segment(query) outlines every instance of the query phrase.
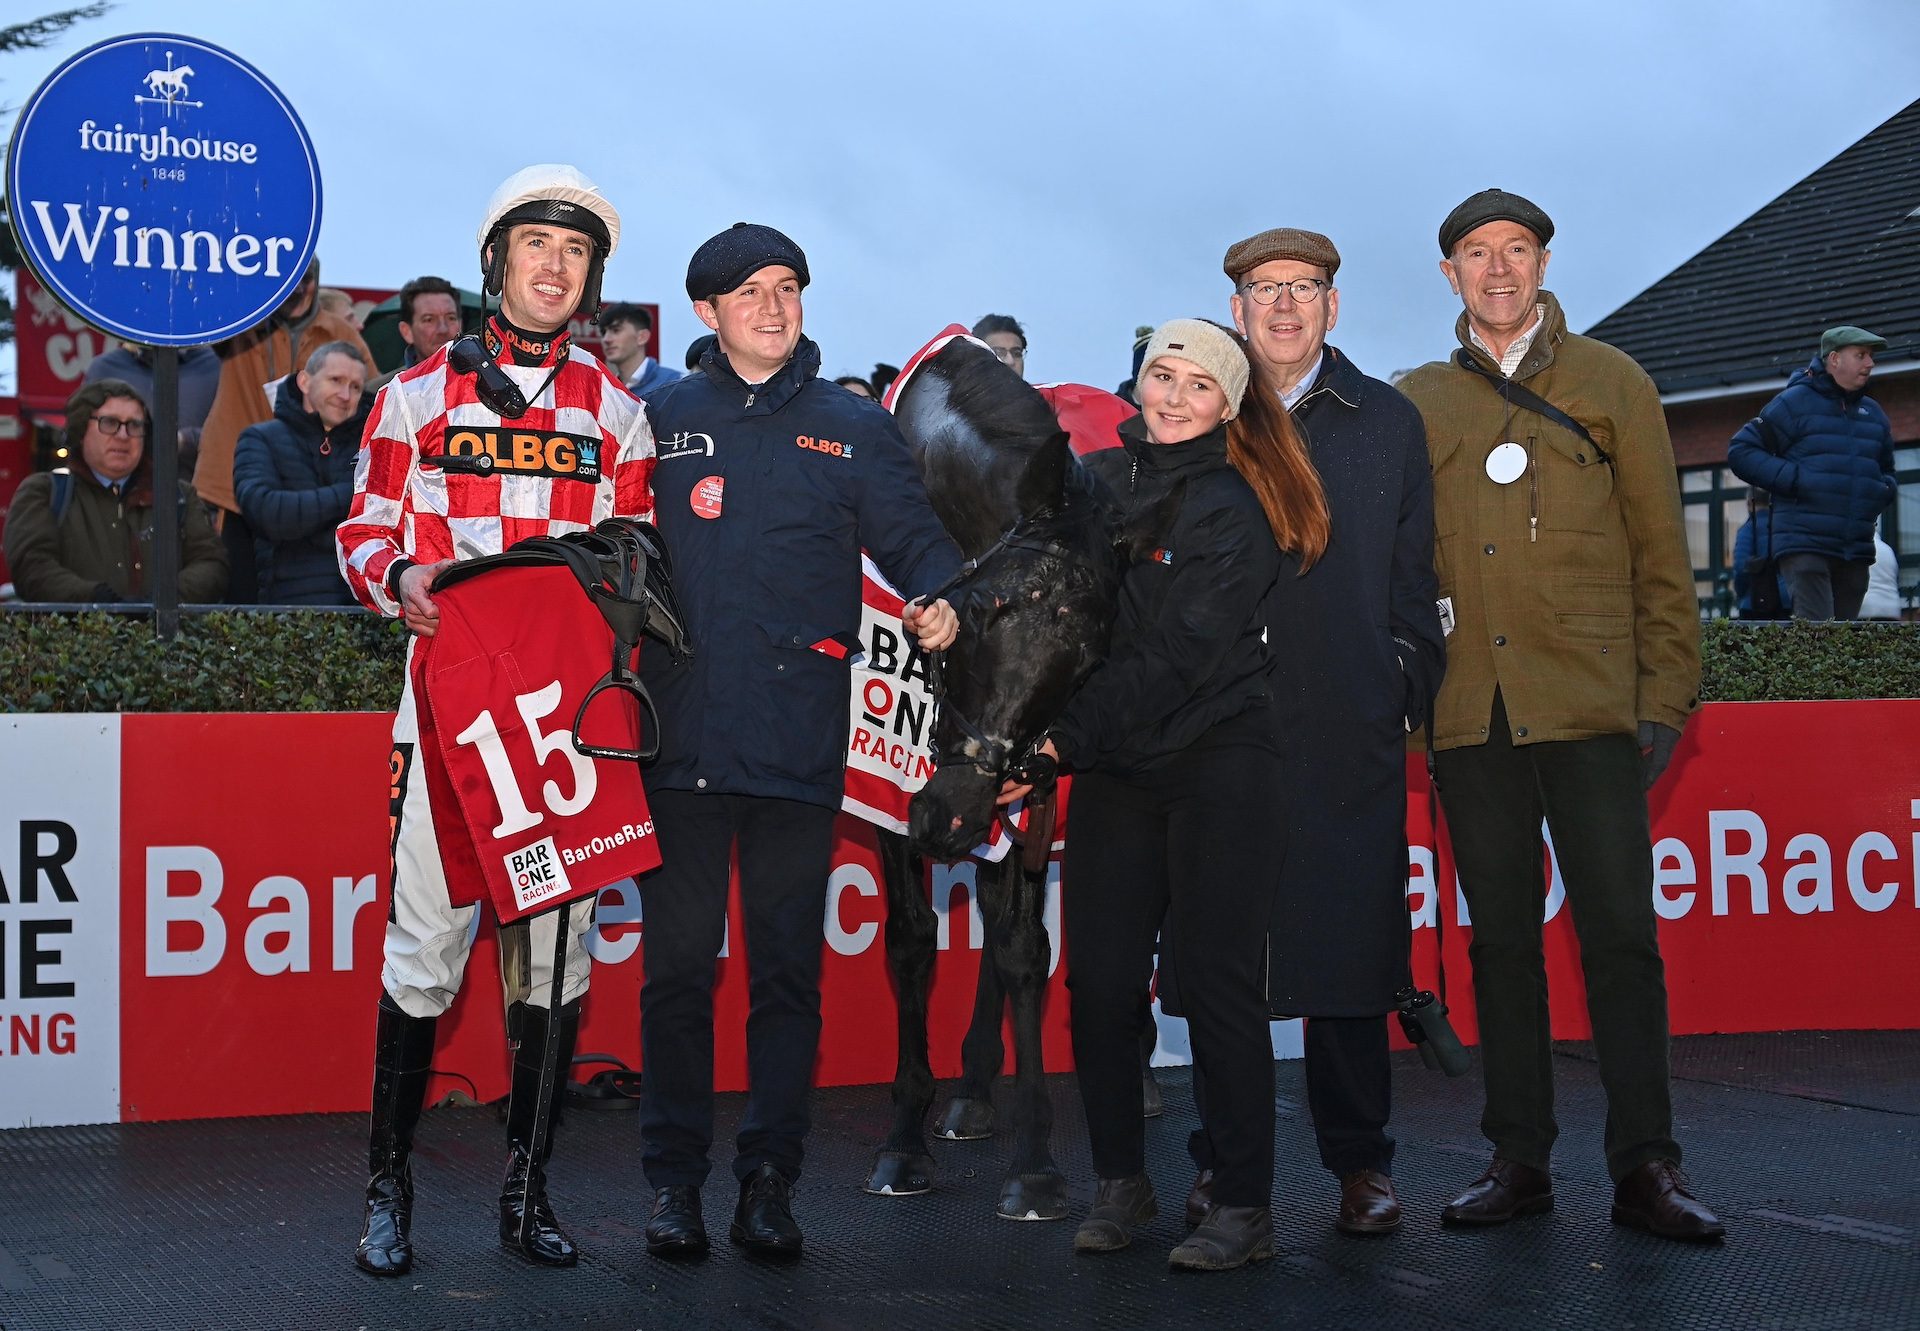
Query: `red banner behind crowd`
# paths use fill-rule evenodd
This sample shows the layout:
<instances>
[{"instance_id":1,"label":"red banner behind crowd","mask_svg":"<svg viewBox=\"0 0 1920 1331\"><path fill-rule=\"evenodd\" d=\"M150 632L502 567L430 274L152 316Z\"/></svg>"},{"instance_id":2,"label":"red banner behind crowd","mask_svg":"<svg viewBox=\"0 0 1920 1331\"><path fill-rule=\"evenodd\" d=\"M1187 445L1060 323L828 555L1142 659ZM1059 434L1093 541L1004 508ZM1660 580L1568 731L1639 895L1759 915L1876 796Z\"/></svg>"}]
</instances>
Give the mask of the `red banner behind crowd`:
<instances>
[{"instance_id":1,"label":"red banner behind crowd","mask_svg":"<svg viewBox=\"0 0 1920 1331\"><path fill-rule=\"evenodd\" d=\"M0 1126L363 1109L367 1103L387 874L387 715L15 716L0 736L0 889ZM1703 707L1653 800L1657 908L1676 1033L1813 1028L1913 1028L1903 989L1920 962L1920 701L1866 703L1720 704ZM821 1083L883 1082L892 1076L896 1023L883 943L884 894L869 826L843 817L828 898ZM631 880L604 890L589 945L597 961L580 1046L637 1064L644 924ZM1436 854L1417 767L1411 767L1409 906L1420 982L1433 985L1434 911L1444 910L1450 992L1463 1036L1475 1031L1466 947L1470 935L1444 836ZM982 940L966 865L932 870L940 950L931 1009L935 1072L955 1076ZM487 1099L505 1093L499 989L490 923L474 952L465 987L442 1031L435 1095L457 1088ZM1569 910L1556 874L1543 906L1557 1036L1588 1033ZM724 1090L745 1086L745 977L737 912L719 965L717 1083ZM1045 1012L1050 1067L1067 1066L1065 967L1056 961ZM1048 900L1048 929L1059 938L1058 894Z\"/></svg>"}]
</instances>

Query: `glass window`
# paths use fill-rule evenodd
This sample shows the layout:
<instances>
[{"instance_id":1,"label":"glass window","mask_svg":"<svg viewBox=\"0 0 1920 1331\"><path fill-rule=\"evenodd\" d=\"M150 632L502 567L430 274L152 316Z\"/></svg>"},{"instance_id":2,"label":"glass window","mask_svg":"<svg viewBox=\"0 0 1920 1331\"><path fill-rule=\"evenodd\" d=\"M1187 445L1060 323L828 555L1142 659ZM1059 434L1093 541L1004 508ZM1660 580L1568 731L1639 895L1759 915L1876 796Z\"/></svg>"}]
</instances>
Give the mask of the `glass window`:
<instances>
[{"instance_id":1,"label":"glass window","mask_svg":"<svg viewBox=\"0 0 1920 1331\"><path fill-rule=\"evenodd\" d=\"M1731 558L1736 534L1747 516L1745 501L1747 486L1722 465L1681 469L1679 474L1684 525L1702 613L1708 617L1726 617L1733 613Z\"/></svg>"}]
</instances>

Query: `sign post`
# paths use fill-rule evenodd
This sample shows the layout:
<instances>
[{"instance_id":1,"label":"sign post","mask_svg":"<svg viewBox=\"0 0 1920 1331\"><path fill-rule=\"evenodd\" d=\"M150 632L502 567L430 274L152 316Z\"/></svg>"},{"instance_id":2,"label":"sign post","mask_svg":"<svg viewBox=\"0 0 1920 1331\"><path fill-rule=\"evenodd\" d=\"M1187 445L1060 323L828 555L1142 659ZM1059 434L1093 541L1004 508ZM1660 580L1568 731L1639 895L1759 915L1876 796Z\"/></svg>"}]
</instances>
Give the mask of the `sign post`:
<instances>
[{"instance_id":1,"label":"sign post","mask_svg":"<svg viewBox=\"0 0 1920 1331\"><path fill-rule=\"evenodd\" d=\"M319 165L305 128L282 94L254 67L223 49L182 35L146 33L108 39L72 56L33 92L21 110L8 155L6 180L12 222L28 266L44 287L81 318L113 335L156 348L153 415L154 537L150 579L159 633L171 638L178 617L177 350L211 343L243 333L270 317L297 287L315 251L322 217Z\"/></svg>"}]
</instances>

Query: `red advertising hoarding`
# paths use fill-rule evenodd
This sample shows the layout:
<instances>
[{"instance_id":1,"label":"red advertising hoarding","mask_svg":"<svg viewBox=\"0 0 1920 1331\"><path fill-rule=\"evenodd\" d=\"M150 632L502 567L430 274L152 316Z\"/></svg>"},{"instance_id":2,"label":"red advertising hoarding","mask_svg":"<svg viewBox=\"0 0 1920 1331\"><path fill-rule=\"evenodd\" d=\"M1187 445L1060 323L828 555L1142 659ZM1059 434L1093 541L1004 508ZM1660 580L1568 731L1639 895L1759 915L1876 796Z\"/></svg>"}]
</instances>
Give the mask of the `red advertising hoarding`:
<instances>
[{"instance_id":1,"label":"red advertising hoarding","mask_svg":"<svg viewBox=\"0 0 1920 1331\"><path fill-rule=\"evenodd\" d=\"M22 716L0 729L0 1034L0 1126L365 1109L387 894L387 714L336 715ZM1669 773L1653 794L1657 912L1675 1033L1914 1027L1905 987L1920 963L1920 702L1709 704L1694 720ZM869 824L843 817L827 899L821 1084L885 1082L894 1072L895 1010L884 950L885 896ZM1420 767L1410 764L1408 903L1418 981L1432 986L1435 911L1444 913L1450 993L1463 1037L1476 1031L1466 950L1472 932L1444 836L1435 848ZM631 879L604 890L589 945L596 959L580 1045L638 1066L638 993L645 962L645 926ZM936 1075L955 1076L983 939L967 865L934 867L929 884L940 928L930 1030ZM504 1094L507 1077L492 926L481 927L462 993L441 1029L435 1096L456 1089L486 1100ZM1579 1039L1589 1033L1570 911L1552 859L1542 908L1556 1036ZM718 970L716 1080L722 1090L745 1087L746 984L737 903ZM1044 1013L1050 1070L1070 1065L1057 890L1046 904L1057 953ZM1163 1024L1163 1050L1178 1053L1180 1028Z\"/></svg>"}]
</instances>

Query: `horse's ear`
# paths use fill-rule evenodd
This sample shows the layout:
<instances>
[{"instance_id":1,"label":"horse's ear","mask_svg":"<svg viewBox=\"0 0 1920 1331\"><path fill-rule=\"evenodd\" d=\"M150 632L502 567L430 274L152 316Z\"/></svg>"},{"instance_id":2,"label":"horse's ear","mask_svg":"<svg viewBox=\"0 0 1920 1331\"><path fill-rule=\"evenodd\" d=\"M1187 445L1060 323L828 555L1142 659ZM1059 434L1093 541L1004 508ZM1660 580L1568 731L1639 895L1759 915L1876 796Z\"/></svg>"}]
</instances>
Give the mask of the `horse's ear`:
<instances>
[{"instance_id":1,"label":"horse's ear","mask_svg":"<svg viewBox=\"0 0 1920 1331\"><path fill-rule=\"evenodd\" d=\"M1023 516L1031 516L1059 507L1063 498L1066 470L1071 459L1070 436L1064 431L1058 431L1039 447L1026 462L1016 488L1017 511Z\"/></svg>"},{"instance_id":2,"label":"horse's ear","mask_svg":"<svg viewBox=\"0 0 1920 1331\"><path fill-rule=\"evenodd\" d=\"M1176 481L1162 497L1126 518L1116 538L1116 544L1126 552L1129 563L1137 562L1164 545L1166 535L1171 530L1184 501L1188 481L1183 477Z\"/></svg>"}]
</instances>

